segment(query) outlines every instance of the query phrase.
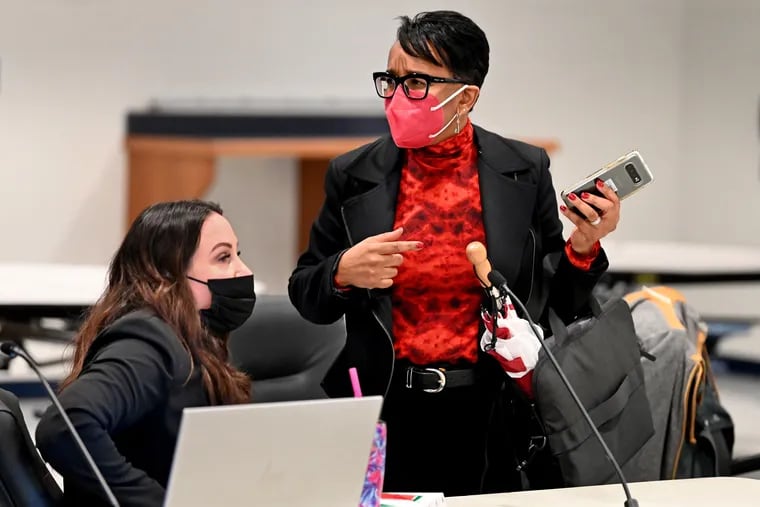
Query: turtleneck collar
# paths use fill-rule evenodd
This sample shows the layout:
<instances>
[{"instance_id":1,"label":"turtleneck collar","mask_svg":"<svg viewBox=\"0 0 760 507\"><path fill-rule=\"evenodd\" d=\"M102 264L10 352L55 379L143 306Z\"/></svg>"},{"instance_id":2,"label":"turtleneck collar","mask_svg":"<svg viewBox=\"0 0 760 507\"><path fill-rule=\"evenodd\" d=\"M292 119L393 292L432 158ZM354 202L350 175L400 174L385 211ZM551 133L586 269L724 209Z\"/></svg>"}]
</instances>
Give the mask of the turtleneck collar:
<instances>
[{"instance_id":1,"label":"turtleneck collar","mask_svg":"<svg viewBox=\"0 0 760 507\"><path fill-rule=\"evenodd\" d=\"M437 158L468 158L475 149L474 136L474 130L472 124L468 119L463 129L457 134L441 142L420 148L412 149L408 150L410 158L418 160L427 160Z\"/></svg>"}]
</instances>

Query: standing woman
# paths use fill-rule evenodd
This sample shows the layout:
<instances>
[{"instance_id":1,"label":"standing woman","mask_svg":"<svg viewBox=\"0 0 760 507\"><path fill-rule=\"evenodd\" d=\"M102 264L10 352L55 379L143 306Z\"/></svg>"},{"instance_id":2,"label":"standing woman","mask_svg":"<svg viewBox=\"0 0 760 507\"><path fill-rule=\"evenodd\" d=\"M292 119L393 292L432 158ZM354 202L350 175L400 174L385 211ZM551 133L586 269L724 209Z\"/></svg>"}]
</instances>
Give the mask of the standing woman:
<instances>
[{"instance_id":1,"label":"standing woman","mask_svg":"<svg viewBox=\"0 0 760 507\"><path fill-rule=\"evenodd\" d=\"M76 338L72 371L61 385L60 401L121 506L162 506L183 409L189 407L250 402L250 379L227 363L227 333L244 323L253 311L255 300L253 274L239 256L236 234L218 206L204 201L181 201L156 204L143 211L130 228L111 262L107 289L89 313ZM58 413L51 406L39 422L36 438L41 455L64 477L64 505L79 506L108 505L105 496Z\"/></svg>"},{"instance_id":2,"label":"standing woman","mask_svg":"<svg viewBox=\"0 0 760 507\"><path fill-rule=\"evenodd\" d=\"M326 200L312 227L308 248L301 256L288 284L291 300L304 317L318 323L330 323L345 315L347 331L346 346L323 383L330 396L350 396L349 367L356 367L365 392L386 395L382 415L388 426L386 489L392 491L441 491L450 496L521 487L514 467L516 441L504 441L517 433L518 415L495 433L488 430L495 399L501 394L506 376L493 359L479 351L481 289L464 254L468 242L485 242L492 266L500 271L537 321L552 307L567 323L586 310L590 292L609 264L599 241L616 228L620 214L619 198L601 182L597 183L604 197L583 194L569 196L581 215L559 208L575 226L565 241L545 150L495 134L472 124L469 115L478 100L489 66L489 44L483 31L470 19L454 11L436 11L402 18L385 70L373 74L376 92L384 101L391 134L334 159L325 180ZM530 486L539 487L540 476ZM487 471L490 483L484 486Z\"/></svg>"}]
</instances>

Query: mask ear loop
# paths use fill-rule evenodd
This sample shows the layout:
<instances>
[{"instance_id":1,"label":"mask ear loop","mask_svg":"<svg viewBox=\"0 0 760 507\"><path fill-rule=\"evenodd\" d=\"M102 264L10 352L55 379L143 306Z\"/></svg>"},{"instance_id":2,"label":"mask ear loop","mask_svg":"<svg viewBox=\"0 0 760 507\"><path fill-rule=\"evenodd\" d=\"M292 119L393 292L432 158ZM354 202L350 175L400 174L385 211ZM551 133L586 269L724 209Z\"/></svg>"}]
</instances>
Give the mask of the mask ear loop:
<instances>
[{"instance_id":1,"label":"mask ear loop","mask_svg":"<svg viewBox=\"0 0 760 507\"><path fill-rule=\"evenodd\" d=\"M437 137L442 133L455 121L457 122L455 133L459 133L460 129L459 121L460 117L459 111L457 110L454 116L437 132L433 134L428 135L429 139L433 139ZM460 89L453 93L445 100L439 104L430 108L431 113L432 112L436 111L444 106L471 85L464 84Z\"/></svg>"},{"instance_id":2,"label":"mask ear loop","mask_svg":"<svg viewBox=\"0 0 760 507\"><path fill-rule=\"evenodd\" d=\"M456 91L449 96L449 97L439 104L430 108L431 111L436 111L444 106L453 99L470 86L471 85L465 84Z\"/></svg>"}]
</instances>

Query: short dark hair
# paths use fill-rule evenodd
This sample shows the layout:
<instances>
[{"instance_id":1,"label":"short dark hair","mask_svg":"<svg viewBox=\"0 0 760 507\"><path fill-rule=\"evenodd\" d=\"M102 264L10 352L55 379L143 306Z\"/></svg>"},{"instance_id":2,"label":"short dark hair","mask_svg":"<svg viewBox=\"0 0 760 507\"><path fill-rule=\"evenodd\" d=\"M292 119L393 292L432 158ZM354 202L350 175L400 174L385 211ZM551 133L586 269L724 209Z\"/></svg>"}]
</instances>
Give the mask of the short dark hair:
<instances>
[{"instance_id":1,"label":"short dark hair","mask_svg":"<svg viewBox=\"0 0 760 507\"><path fill-rule=\"evenodd\" d=\"M489 68L489 46L485 33L469 18L455 11L440 10L420 13L413 17L400 16L401 23L397 33L397 38L402 48L407 54L450 69L454 76L478 87L482 86Z\"/></svg>"}]
</instances>

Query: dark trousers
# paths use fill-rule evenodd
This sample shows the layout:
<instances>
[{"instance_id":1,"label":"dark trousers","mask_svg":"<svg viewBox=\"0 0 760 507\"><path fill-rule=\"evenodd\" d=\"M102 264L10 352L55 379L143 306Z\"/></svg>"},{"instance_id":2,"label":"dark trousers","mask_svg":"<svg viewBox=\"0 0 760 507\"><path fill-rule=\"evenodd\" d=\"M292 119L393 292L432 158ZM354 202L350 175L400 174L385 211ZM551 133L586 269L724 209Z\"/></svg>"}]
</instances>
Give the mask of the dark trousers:
<instances>
[{"instance_id":1,"label":"dark trousers","mask_svg":"<svg viewBox=\"0 0 760 507\"><path fill-rule=\"evenodd\" d=\"M405 388L402 381L394 381L384 403L382 418L387 423L388 436L384 490L390 492L442 492L448 497L560 486L556 470L547 450L535 454L526 470L530 475L530 486L527 476L516 469L521 455L527 455L522 448L527 449L527 433L533 431L526 415L522 413L524 406L512 403L503 388L504 374L500 371L497 376L479 375L475 385L443 389L440 393L429 393ZM403 377L403 370L396 376Z\"/></svg>"}]
</instances>

